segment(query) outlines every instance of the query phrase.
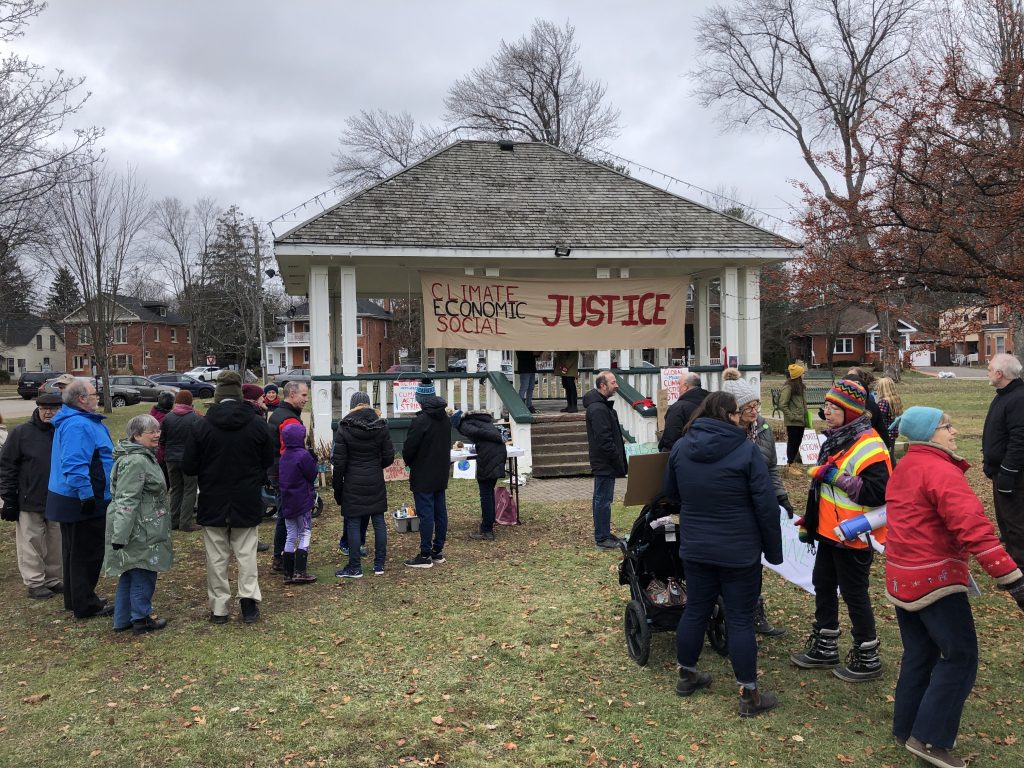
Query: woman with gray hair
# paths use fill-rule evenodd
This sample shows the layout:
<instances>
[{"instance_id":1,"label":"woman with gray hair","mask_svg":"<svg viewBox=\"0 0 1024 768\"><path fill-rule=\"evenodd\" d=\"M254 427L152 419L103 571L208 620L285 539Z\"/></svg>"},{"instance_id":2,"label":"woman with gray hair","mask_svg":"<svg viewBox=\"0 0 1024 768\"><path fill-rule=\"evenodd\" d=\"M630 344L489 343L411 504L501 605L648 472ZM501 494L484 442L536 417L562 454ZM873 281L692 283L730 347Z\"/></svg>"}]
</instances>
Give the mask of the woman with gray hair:
<instances>
[{"instance_id":1,"label":"woman with gray hair","mask_svg":"<svg viewBox=\"0 0 1024 768\"><path fill-rule=\"evenodd\" d=\"M137 635L165 628L167 621L151 617L153 595L158 573L169 569L172 562L170 526L164 477L155 457L160 435L160 424L151 415L140 415L131 419L127 425L126 438L118 442L113 454L115 462L111 475L112 500L108 508L106 532L106 553L103 565L105 576L119 576L114 602L113 631L132 629Z\"/></svg>"}]
</instances>

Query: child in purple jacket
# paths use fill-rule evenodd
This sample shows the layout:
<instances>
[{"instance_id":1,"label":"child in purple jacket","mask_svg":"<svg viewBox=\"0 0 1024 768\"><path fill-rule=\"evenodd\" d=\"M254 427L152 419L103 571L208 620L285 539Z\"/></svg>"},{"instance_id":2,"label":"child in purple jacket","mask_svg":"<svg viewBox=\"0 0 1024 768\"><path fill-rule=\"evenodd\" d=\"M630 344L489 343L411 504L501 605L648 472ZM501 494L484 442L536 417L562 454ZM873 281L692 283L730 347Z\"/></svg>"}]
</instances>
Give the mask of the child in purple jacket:
<instances>
[{"instance_id":1,"label":"child in purple jacket","mask_svg":"<svg viewBox=\"0 0 1024 768\"><path fill-rule=\"evenodd\" d=\"M287 536L282 560L285 584L308 584L316 581L316 577L307 574L307 563L312 524L312 509L317 496L313 483L317 474L316 461L305 446L306 428L300 423L292 423L285 426L282 432L282 439L285 449L280 459L279 472L279 508L285 521Z\"/></svg>"}]
</instances>

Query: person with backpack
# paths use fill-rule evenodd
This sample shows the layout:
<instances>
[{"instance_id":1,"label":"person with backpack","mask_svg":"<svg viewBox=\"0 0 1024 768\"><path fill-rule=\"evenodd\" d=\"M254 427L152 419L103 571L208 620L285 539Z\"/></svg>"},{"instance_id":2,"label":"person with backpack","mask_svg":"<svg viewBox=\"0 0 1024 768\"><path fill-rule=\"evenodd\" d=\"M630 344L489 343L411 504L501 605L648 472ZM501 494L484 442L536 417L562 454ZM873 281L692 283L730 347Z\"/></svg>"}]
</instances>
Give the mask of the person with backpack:
<instances>
[{"instance_id":1,"label":"person with backpack","mask_svg":"<svg viewBox=\"0 0 1024 768\"><path fill-rule=\"evenodd\" d=\"M450 418L452 427L463 435L469 441L475 445L476 453L476 477L479 491L482 519L479 531L470 533L468 537L475 540L494 541L495 505L495 487L498 480L505 477L505 464L508 457L503 437L493 422L493 418L488 412L472 412L465 414L461 411L456 411Z\"/></svg>"},{"instance_id":2,"label":"person with backpack","mask_svg":"<svg viewBox=\"0 0 1024 768\"><path fill-rule=\"evenodd\" d=\"M407 567L424 569L447 562L443 550L447 537L448 517L445 494L449 477L451 427L446 413L447 403L437 395L432 380L424 378L417 387L415 397L422 408L413 420L403 447L403 459L410 471L410 487L413 493L415 509L420 521L420 554L404 562ZM354 543L350 541L350 551Z\"/></svg>"},{"instance_id":3,"label":"person with backpack","mask_svg":"<svg viewBox=\"0 0 1024 768\"><path fill-rule=\"evenodd\" d=\"M308 554L312 527L312 511L316 498L316 490L313 484L317 475L317 462L305 446L306 428L299 422L291 422L283 427L281 434L285 449L279 461L279 511L286 524L286 540L282 556L285 583L302 585L316 582L316 577L307 573Z\"/></svg>"}]
</instances>

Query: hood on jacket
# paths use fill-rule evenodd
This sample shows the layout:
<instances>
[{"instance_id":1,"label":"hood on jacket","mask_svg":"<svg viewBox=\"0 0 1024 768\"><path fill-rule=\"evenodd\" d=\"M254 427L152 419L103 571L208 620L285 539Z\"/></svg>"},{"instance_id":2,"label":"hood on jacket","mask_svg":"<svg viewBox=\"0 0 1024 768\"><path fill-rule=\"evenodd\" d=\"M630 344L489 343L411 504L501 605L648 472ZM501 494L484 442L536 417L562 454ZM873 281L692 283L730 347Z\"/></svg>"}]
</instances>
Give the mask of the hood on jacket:
<instances>
[{"instance_id":1,"label":"hood on jacket","mask_svg":"<svg viewBox=\"0 0 1024 768\"><path fill-rule=\"evenodd\" d=\"M611 408L611 402L610 398L605 398L598 390L592 389L585 394L582 400L583 405L585 408L594 403L599 403L607 405Z\"/></svg>"},{"instance_id":2,"label":"hood on jacket","mask_svg":"<svg viewBox=\"0 0 1024 768\"><path fill-rule=\"evenodd\" d=\"M463 420L487 424L493 424L494 419L490 413L482 412L472 412L463 414Z\"/></svg>"},{"instance_id":3,"label":"hood on jacket","mask_svg":"<svg viewBox=\"0 0 1024 768\"><path fill-rule=\"evenodd\" d=\"M170 412L177 415L186 415L184 414L195 412L193 406L184 404L176 404Z\"/></svg>"},{"instance_id":4,"label":"hood on jacket","mask_svg":"<svg viewBox=\"0 0 1024 768\"><path fill-rule=\"evenodd\" d=\"M342 420L343 423L352 428L368 431L376 431L387 428L387 421L380 417L374 409L368 406L360 406L349 412Z\"/></svg>"},{"instance_id":5,"label":"hood on jacket","mask_svg":"<svg viewBox=\"0 0 1024 768\"><path fill-rule=\"evenodd\" d=\"M286 425L282 431L281 435L283 444L287 448L303 448L305 443L306 429L302 424L293 422Z\"/></svg>"},{"instance_id":6,"label":"hood on jacket","mask_svg":"<svg viewBox=\"0 0 1024 768\"><path fill-rule=\"evenodd\" d=\"M65 404L61 408L51 419L51 423L56 430L58 425L70 419L84 417L97 422L103 421L106 417L102 414L75 408Z\"/></svg>"},{"instance_id":7,"label":"hood on jacket","mask_svg":"<svg viewBox=\"0 0 1024 768\"><path fill-rule=\"evenodd\" d=\"M741 447L746 439L745 431L740 427L707 417L699 417L681 439L682 450L688 459L698 463L714 463Z\"/></svg>"},{"instance_id":8,"label":"hood on jacket","mask_svg":"<svg viewBox=\"0 0 1024 768\"><path fill-rule=\"evenodd\" d=\"M419 400L423 412L429 417L436 420L440 420L446 418L446 412L447 404L445 400L435 395L422 395Z\"/></svg>"},{"instance_id":9,"label":"hood on jacket","mask_svg":"<svg viewBox=\"0 0 1024 768\"><path fill-rule=\"evenodd\" d=\"M48 422L44 422L40 416L38 409L35 409L32 414L30 420L33 425L34 426L45 431L52 431L54 428L53 421ZM0 425L0 431L6 431L6 425Z\"/></svg>"},{"instance_id":10,"label":"hood on jacket","mask_svg":"<svg viewBox=\"0 0 1024 768\"><path fill-rule=\"evenodd\" d=\"M230 431L237 431L242 429L257 416L248 404L240 400L226 400L209 407L206 417L207 422L221 430Z\"/></svg>"},{"instance_id":11,"label":"hood on jacket","mask_svg":"<svg viewBox=\"0 0 1024 768\"><path fill-rule=\"evenodd\" d=\"M129 439L125 438L118 441L115 446L113 452L113 458L116 460L123 456L134 453L144 453L152 455L153 451Z\"/></svg>"}]
</instances>

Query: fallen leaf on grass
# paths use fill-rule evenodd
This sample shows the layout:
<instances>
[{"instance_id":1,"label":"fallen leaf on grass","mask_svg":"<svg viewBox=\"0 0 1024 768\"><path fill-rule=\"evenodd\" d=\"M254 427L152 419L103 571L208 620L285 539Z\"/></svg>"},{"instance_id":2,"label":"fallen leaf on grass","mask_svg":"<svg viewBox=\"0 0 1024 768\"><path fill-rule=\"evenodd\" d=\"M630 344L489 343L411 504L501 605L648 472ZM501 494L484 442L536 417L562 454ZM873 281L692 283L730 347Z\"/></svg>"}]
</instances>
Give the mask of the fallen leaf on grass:
<instances>
[{"instance_id":1,"label":"fallen leaf on grass","mask_svg":"<svg viewBox=\"0 0 1024 768\"><path fill-rule=\"evenodd\" d=\"M503 744L503 748L506 750L511 751L517 750L518 748L517 743L509 741Z\"/></svg>"},{"instance_id":2,"label":"fallen leaf on grass","mask_svg":"<svg viewBox=\"0 0 1024 768\"><path fill-rule=\"evenodd\" d=\"M399 747L405 746L406 742L408 741L404 738L399 738L395 744Z\"/></svg>"},{"instance_id":3,"label":"fallen leaf on grass","mask_svg":"<svg viewBox=\"0 0 1024 768\"><path fill-rule=\"evenodd\" d=\"M444 718L441 716L435 716L431 718L431 721L437 725L442 725L444 722Z\"/></svg>"},{"instance_id":4,"label":"fallen leaf on grass","mask_svg":"<svg viewBox=\"0 0 1024 768\"><path fill-rule=\"evenodd\" d=\"M492 730L490 731L496 730L498 726L495 724L486 724L485 727L488 730Z\"/></svg>"},{"instance_id":5,"label":"fallen leaf on grass","mask_svg":"<svg viewBox=\"0 0 1024 768\"><path fill-rule=\"evenodd\" d=\"M589 756L585 764L585 766L589 767L594 765L598 759L598 754L596 751L592 751Z\"/></svg>"},{"instance_id":6,"label":"fallen leaf on grass","mask_svg":"<svg viewBox=\"0 0 1024 768\"><path fill-rule=\"evenodd\" d=\"M22 699L23 703L32 705L42 703L50 698L50 693L36 693L28 696Z\"/></svg>"},{"instance_id":7,"label":"fallen leaf on grass","mask_svg":"<svg viewBox=\"0 0 1024 768\"><path fill-rule=\"evenodd\" d=\"M97 749L93 749L89 754L89 758L94 758L100 755L101 754L101 750Z\"/></svg>"},{"instance_id":8,"label":"fallen leaf on grass","mask_svg":"<svg viewBox=\"0 0 1024 768\"><path fill-rule=\"evenodd\" d=\"M791 736L791 740L795 742L804 742L805 740L803 736L796 734L798 735L795 735Z\"/></svg>"},{"instance_id":9,"label":"fallen leaf on grass","mask_svg":"<svg viewBox=\"0 0 1024 768\"><path fill-rule=\"evenodd\" d=\"M836 757L839 762L843 764L852 764L854 761L854 759L839 752Z\"/></svg>"}]
</instances>

